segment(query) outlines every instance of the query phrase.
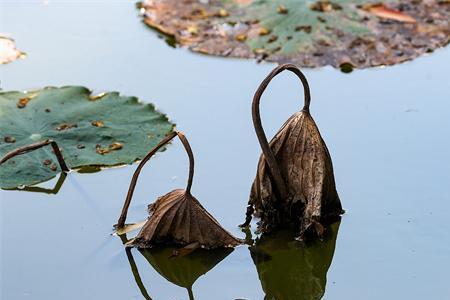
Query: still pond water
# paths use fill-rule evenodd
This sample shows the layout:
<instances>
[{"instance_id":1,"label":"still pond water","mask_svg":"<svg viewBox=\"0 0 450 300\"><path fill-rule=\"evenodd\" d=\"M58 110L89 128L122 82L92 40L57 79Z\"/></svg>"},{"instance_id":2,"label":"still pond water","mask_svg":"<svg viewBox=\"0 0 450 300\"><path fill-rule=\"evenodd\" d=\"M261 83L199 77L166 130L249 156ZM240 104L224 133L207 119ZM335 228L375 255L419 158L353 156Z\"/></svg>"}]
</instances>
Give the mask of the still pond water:
<instances>
[{"instance_id":1,"label":"still pond water","mask_svg":"<svg viewBox=\"0 0 450 300\"><path fill-rule=\"evenodd\" d=\"M0 191L1 205L0 299L17 299L190 299L274 299L281 300L322 299L450 299L448 276L450 263L450 47L405 64L344 74L332 68L305 69L312 91L311 111L332 154L337 187L346 212L340 224L333 225L326 240L299 247L283 234L272 240L261 240L257 246L241 246L233 251L199 252L177 261L168 258L170 251L163 249L151 252L125 251L120 238L111 234L122 205L135 166L112 169L94 174L70 173L56 195L19 191ZM187 134L196 157L196 171L193 193L224 226L240 238L246 235L237 227L242 221L260 150L252 127L250 103L257 85L275 65L249 61L208 57L169 47L157 34L144 26L132 1L11 1L0 1L1 31L15 38L19 48L29 54L27 58L1 67L1 88L5 90L26 90L45 86L84 85L97 92L115 90L153 103ZM185 187L188 163L181 145L177 141L148 165L141 175L128 220L139 221L146 218L146 205L173 188ZM292 74L285 73L273 81L262 102L263 123L270 137L291 114L302 106L302 89ZM55 184L55 180L41 185L50 188Z\"/></svg>"}]
</instances>

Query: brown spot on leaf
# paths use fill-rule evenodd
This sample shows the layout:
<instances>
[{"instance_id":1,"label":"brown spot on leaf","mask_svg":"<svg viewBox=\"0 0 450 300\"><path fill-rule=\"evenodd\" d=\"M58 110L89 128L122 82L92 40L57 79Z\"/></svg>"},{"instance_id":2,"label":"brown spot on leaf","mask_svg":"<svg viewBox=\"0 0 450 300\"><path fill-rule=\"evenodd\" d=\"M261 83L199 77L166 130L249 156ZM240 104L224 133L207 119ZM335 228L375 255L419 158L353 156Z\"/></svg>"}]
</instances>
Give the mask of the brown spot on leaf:
<instances>
[{"instance_id":1,"label":"brown spot on leaf","mask_svg":"<svg viewBox=\"0 0 450 300\"><path fill-rule=\"evenodd\" d=\"M15 143L16 141L16 139L12 136L5 136L4 138L4 142L9 143Z\"/></svg>"},{"instance_id":2,"label":"brown spot on leaf","mask_svg":"<svg viewBox=\"0 0 450 300\"><path fill-rule=\"evenodd\" d=\"M47 159L43 161L43 165L46 166L48 166L53 162L49 159Z\"/></svg>"},{"instance_id":3,"label":"brown spot on leaf","mask_svg":"<svg viewBox=\"0 0 450 300\"><path fill-rule=\"evenodd\" d=\"M277 8L277 12L280 14L288 14L289 11L288 10L284 5L279 5Z\"/></svg>"},{"instance_id":4,"label":"brown spot on leaf","mask_svg":"<svg viewBox=\"0 0 450 300\"><path fill-rule=\"evenodd\" d=\"M26 97L19 99L19 101L17 103L17 107L20 109L25 108L28 103L31 99L32 98Z\"/></svg>"},{"instance_id":5,"label":"brown spot on leaf","mask_svg":"<svg viewBox=\"0 0 450 300\"><path fill-rule=\"evenodd\" d=\"M300 25L296 27L295 30L296 31L302 31L306 33L311 33L312 30L312 26L308 25Z\"/></svg>"},{"instance_id":6,"label":"brown spot on leaf","mask_svg":"<svg viewBox=\"0 0 450 300\"><path fill-rule=\"evenodd\" d=\"M310 5L310 9L314 11L321 12L329 12L333 10L342 10L342 6L341 6L337 3L332 2L328 1L318 1Z\"/></svg>"},{"instance_id":7,"label":"brown spot on leaf","mask_svg":"<svg viewBox=\"0 0 450 300\"><path fill-rule=\"evenodd\" d=\"M108 153L112 151L108 148L102 148L100 145L96 145L96 153L100 154L101 155L107 154Z\"/></svg>"},{"instance_id":8,"label":"brown spot on leaf","mask_svg":"<svg viewBox=\"0 0 450 300\"><path fill-rule=\"evenodd\" d=\"M259 30L259 35L263 36L266 35L270 34L271 30L265 27L261 27Z\"/></svg>"},{"instance_id":9,"label":"brown spot on leaf","mask_svg":"<svg viewBox=\"0 0 450 300\"><path fill-rule=\"evenodd\" d=\"M118 142L113 142L107 147L103 147L99 144L96 145L96 153L103 155L111 152L119 150L123 148L123 144Z\"/></svg>"},{"instance_id":10,"label":"brown spot on leaf","mask_svg":"<svg viewBox=\"0 0 450 300\"><path fill-rule=\"evenodd\" d=\"M193 35L198 35L198 28L195 26L191 26L187 27L186 31L190 34Z\"/></svg>"},{"instance_id":11,"label":"brown spot on leaf","mask_svg":"<svg viewBox=\"0 0 450 300\"><path fill-rule=\"evenodd\" d=\"M115 142L113 143L109 146L110 151L111 150L119 150L123 148L123 144L122 144L118 142Z\"/></svg>"},{"instance_id":12,"label":"brown spot on leaf","mask_svg":"<svg viewBox=\"0 0 450 300\"><path fill-rule=\"evenodd\" d=\"M218 16L224 18L224 17L228 17L229 15L228 11L225 9L221 8L220 10L219 8Z\"/></svg>"},{"instance_id":13,"label":"brown spot on leaf","mask_svg":"<svg viewBox=\"0 0 450 300\"><path fill-rule=\"evenodd\" d=\"M272 37L271 35L267 41L268 43L272 43L278 40L278 36L274 35L272 35Z\"/></svg>"},{"instance_id":14,"label":"brown spot on leaf","mask_svg":"<svg viewBox=\"0 0 450 300\"><path fill-rule=\"evenodd\" d=\"M243 42L247 40L247 35L245 34L239 34L235 36L235 39L240 42Z\"/></svg>"},{"instance_id":15,"label":"brown spot on leaf","mask_svg":"<svg viewBox=\"0 0 450 300\"><path fill-rule=\"evenodd\" d=\"M326 19L321 16L317 16L317 20L322 23L326 23Z\"/></svg>"},{"instance_id":16,"label":"brown spot on leaf","mask_svg":"<svg viewBox=\"0 0 450 300\"><path fill-rule=\"evenodd\" d=\"M104 127L104 122L102 121L92 121L91 124L92 125L96 127Z\"/></svg>"},{"instance_id":17,"label":"brown spot on leaf","mask_svg":"<svg viewBox=\"0 0 450 300\"><path fill-rule=\"evenodd\" d=\"M77 124L63 123L62 123L56 127L57 132L58 131L62 131L74 128L77 128L78 126Z\"/></svg>"}]
</instances>

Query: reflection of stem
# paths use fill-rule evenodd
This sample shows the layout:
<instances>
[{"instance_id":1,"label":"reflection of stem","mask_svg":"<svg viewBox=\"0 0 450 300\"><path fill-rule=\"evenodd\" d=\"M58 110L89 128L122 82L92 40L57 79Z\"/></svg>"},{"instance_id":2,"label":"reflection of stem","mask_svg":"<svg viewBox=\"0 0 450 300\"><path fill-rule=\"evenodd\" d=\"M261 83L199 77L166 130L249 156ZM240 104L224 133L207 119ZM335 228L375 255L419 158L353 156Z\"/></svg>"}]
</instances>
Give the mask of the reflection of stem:
<instances>
[{"instance_id":1,"label":"reflection of stem","mask_svg":"<svg viewBox=\"0 0 450 300\"><path fill-rule=\"evenodd\" d=\"M59 163L60 167L63 172L67 172L70 170L69 169L66 164L57 144L55 141L49 139L40 142L20 147L8 153L2 158L0 160L0 165L7 161L8 160L18 155L24 154L29 152L43 147L49 145L53 148L54 153Z\"/></svg>"},{"instance_id":2,"label":"reflection of stem","mask_svg":"<svg viewBox=\"0 0 450 300\"><path fill-rule=\"evenodd\" d=\"M127 195L121 214L116 225L116 228L123 228L126 220L127 214L138 178L141 171L143 167L154 154L162 147L170 141L176 136L178 136L182 143L188 155L190 164L189 167L189 174L186 192L189 195L193 179L194 171L194 159L192 151L189 143L183 133L174 131L168 135L155 147L145 156L139 164L132 178Z\"/></svg>"},{"instance_id":3,"label":"reflection of stem","mask_svg":"<svg viewBox=\"0 0 450 300\"><path fill-rule=\"evenodd\" d=\"M192 287L188 287L190 288L187 288L189 297L189 300L195 300L194 297L192 289Z\"/></svg>"},{"instance_id":4,"label":"reflection of stem","mask_svg":"<svg viewBox=\"0 0 450 300\"><path fill-rule=\"evenodd\" d=\"M146 300L152 300L152 299L148 293L141 279L138 269L131 251L131 248L126 248L125 250L135 281L139 288L141 292L141 293ZM126 234L124 234L119 236L121 239L123 244L124 244L129 241L128 240Z\"/></svg>"},{"instance_id":5,"label":"reflection of stem","mask_svg":"<svg viewBox=\"0 0 450 300\"><path fill-rule=\"evenodd\" d=\"M58 180L54 187L51 189L44 188L40 187L32 186L29 187L8 189L9 190L14 190L39 193L53 194L57 194L62 186L67 176L67 173L63 172L61 172Z\"/></svg>"},{"instance_id":6,"label":"reflection of stem","mask_svg":"<svg viewBox=\"0 0 450 300\"><path fill-rule=\"evenodd\" d=\"M125 250L128 258L133 275L136 282L144 298L148 300L152 300L147 291L142 281L135 262L131 252L131 248L126 248Z\"/></svg>"}]
</instances>

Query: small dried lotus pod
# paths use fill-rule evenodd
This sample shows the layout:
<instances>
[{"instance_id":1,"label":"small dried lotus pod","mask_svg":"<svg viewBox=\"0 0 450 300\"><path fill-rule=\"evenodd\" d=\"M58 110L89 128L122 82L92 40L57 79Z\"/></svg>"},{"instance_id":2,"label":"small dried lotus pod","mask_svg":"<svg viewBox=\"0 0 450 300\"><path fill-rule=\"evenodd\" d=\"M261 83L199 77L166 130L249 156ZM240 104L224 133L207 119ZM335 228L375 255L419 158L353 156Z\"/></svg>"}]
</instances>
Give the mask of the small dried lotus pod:
<instances>
[{"instance_id":1,"label":"small dried lotus pod","mask_svg":"<svg viewBox=\"0 0 450 300\"><path fill-rule=\"evenodd\" d=\"M253 214L260 217L259 228L260 232L268 232L275 228L285 226L294 225L301 239L307 231L315 232L319 236L323 235L324 228L322 224L336 220L343 212L338 194L336 190L331 158L327 148L314 121L309 112L310 100L310 90L305 76L295 65L289 64L277 66L262 82L255 94L252 105L252 114L255 130L263 153L259 160L256 177L252 186L246 220L242 226L248 226ZM285 70L289 70L299 77L304 87L305 101L303 109L289 118L269 143L262 127L259 109L260 98L271 80L278 74Z\"/></svg>"},{"instance_id":2,"label":"small dried lotus pod","mask_svg":"<svg viewBox=\"0 0 450 300\"><path fill-rule=\"evenodd\" d=\"M180 139L189 157L190 164L188 181L186 190L178 189L172 191L163 196L159 197L153 204L149 205L149 210L150 216L139 233L134 239L127 243L127 246L142 248L148 248L160 244L170 244L185 245L198 243L200 247L209 249L223 247L232 247L242 244L240 240L236 238L223 228L214 217L207 212L196 198L191 195L191 189L194 172L194 159L190 145L184 135L180 132L173 132L167 136L153 149L147 154L138 166L133 176L123 208L116 227L120 229L124 227L127 213L140 171L148 160L163 146L176 136Z\"/></svg>"}]
</instances>

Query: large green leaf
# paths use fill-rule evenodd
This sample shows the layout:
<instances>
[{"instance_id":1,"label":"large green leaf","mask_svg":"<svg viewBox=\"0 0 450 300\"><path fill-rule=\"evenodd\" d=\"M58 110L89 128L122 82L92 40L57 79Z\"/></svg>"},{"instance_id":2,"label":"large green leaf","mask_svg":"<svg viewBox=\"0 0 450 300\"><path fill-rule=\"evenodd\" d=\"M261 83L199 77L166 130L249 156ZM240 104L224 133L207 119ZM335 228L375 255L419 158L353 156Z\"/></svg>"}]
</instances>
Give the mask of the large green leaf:
<instances>
[{"instance_id":1,"label":"large green leaf","mask_svg":"<svg viewBox=\"0 0 450 300\"><path fill-rule=\"evenodd\" d=\"M203 1L195 0L183 1L173 0L155 1L147 0L142 3L145 23L175 38L178 43L188 46L193 51L214 55L253 58L281 63L291 62L300 66L311 67L331 65L336 67L350 65L361 68L382 65L390 65L412 59L424 53L445 45L450 41L450 3L445 0L418 1L412 0L387 0L383 5L377 0L335 0L331 1L297 0L217 0Z\"/></svg>"},{"instance_id":2,"label":"large green leaf","mask_svg":"<svg viewBox=\"0 0 450 300\"><path fill-rule=\"evenodd\" d=\"M133 163L141 158L158 143L160 139L172 130L173 126L164 115L156 111L153 105L140 103L137 98L121 96L117 92L105 93L98 96L92 96L88 88L73 86L58 88L51 87L31 92L0 92L0 157L19 147L47 139L56 141L69 168L73 169L89 166L113 166ZM0 166L0 187L9 188L32 185L53 178L59 171L57 161L49 146L13 158Z\"/></svg>"}]
</instances>

